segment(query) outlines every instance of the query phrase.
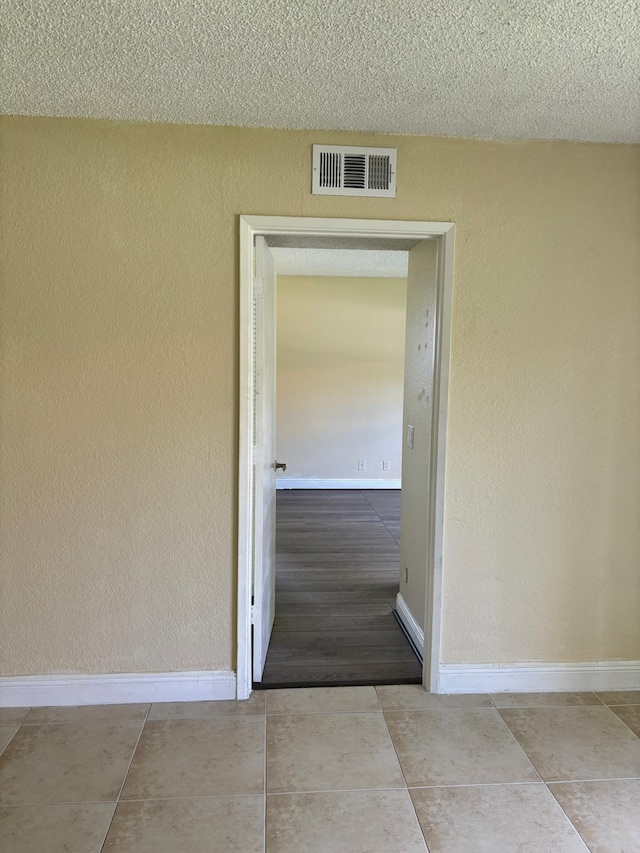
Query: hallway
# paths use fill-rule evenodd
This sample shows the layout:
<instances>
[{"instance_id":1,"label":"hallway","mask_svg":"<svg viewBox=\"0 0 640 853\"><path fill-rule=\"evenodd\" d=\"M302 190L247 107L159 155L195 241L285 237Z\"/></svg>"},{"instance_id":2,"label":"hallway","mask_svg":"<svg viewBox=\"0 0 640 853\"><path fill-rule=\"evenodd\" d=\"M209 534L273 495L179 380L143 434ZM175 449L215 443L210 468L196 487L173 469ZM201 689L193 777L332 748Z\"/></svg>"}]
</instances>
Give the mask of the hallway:
<instances>
[{"instance_id":1,"label":"hallway","mask_svg":"<svg viewBox=\"0 0 640 853\"><path fill-rule=\"evenodd\" d=\"M280 490L277 494L276 580L276 617L262 682L265 687L320 684L353 685L410 684L421 682L421 665L392 612L399 583L400 490Z\"/></svg>"}]
</instances>

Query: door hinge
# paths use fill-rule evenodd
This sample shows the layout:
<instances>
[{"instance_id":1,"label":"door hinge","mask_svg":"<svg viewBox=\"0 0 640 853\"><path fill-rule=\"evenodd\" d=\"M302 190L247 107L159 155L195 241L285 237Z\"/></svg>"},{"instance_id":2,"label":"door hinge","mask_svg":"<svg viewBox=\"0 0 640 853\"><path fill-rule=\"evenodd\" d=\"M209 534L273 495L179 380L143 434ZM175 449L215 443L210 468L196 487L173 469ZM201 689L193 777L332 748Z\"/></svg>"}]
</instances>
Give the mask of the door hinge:
<instances>
[{"instance_id":1,"label":"door hinge","mask_svg":"<svg viewBox=\"0 0 640 853\"><path fill-rule=\"evenodd\" d=\"M250 611L250 620L252 625L255 624L255 606L251 604Z\"/></svg>"}]
</instances>

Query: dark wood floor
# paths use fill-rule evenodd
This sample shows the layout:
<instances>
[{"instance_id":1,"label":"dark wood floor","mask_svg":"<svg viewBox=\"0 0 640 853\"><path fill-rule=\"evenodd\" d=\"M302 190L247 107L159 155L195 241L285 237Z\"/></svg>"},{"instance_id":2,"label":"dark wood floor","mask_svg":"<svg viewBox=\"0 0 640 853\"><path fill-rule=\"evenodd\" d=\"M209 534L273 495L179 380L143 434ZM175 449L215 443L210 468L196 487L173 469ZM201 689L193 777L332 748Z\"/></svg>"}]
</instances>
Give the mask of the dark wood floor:
<instances>
[{"instance_id":1,"label":"dark wood floor","mask_svg":"<svg viewBox=\"0 0 640 853\"><path fill-rule=\"evenodd\" d=\"M399 583L400 492L392 490L359 491L283 490L277 492L276 616L262 683L263 687L338 684L362 685L416 683L421 682L421 665L394 616L392 610Z\"/></svg>"}]
</instances>

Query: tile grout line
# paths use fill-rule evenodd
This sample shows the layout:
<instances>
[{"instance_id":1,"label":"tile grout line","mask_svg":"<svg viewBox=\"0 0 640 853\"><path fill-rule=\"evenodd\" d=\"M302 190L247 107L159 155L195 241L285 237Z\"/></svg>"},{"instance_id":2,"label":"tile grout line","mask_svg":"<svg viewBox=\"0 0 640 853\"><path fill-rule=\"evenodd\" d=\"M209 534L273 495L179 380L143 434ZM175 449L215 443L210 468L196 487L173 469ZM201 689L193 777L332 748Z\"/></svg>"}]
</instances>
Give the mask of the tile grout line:
<instances>
[{"instance_id":1,"label":"tile grout line","mask_svg":"<svg viewBox=\"0 0 640 853\"><path fill-rule=\"evenodd\" d=\"M24 728L49 727L54 727L85 725L118 725L122 723L144 723L146 719L133 719L124 717L110 720L106 719L82 720L48 723L24 723Z\"/></svg>"},{"instance_id":2,"label":"tile grout line","mask_svg":"<svg viewBox=\"0 0 640 853\"><path fill-rule=\"evenodd\" d=\"M104 849L118 806L129 773L143 732L149 716L153 703L150 703L142 724L132 752L131 757L124 775L123 780L118 793L112 816L106 831L104 839L100 848L101 853Z\"/></svg>"},{"instance_id":3,"label":"tile grout line","mask_svg":"<svg viewBox=\"0 0 640 853\"><path fill-rule=\"evenodd\" d=\"M590 851L584 839L571 819L559 803L556 797L553 796L553 792L549 787L531 758L527 754L525 749L510 728L500 711L496 708L498 715L509 731L509 733L518 745L532 766L548 793L552 796L554 801L566 819L569 825L573 830L584 845L586 850ZM492 701L490 695L488 700Z\"/></svg>"},{"instance_id":4,"label":"tile grout line","mask_svg":"<svg viewBox=\"0 0 640 853\"><path fill-rule=\"evenodd\" d=\"M255 799L261 796L260 794L217 794L215 795L164 797L158 796L146 798L133 798L122 801L125 804L140 802L157 802L172 801L195 800L219 800L231 798L246 799ZM6 808L11 809L38 806L55 806L98 805L118 805L119 802L112 800L93 800L89 801L61 801L53 802L45 801L22 803L16 803L2 804L2 809Z\"/></svg>"},{"instance_id":5,"label":"tile grout line","mask_svg":"<svg viewBox=\"0 0 640 853\"><path fill-rule=\"evenodd\" d=\"M629 732L637 738L640 739L640 735L637 735L624 720L615 713L612 709L612 707L635 707L631 705L627 705L625 706L606 706L611 713L613 714L615 718L625 726Z\"/></svg>"},{"instance_id":6,"label":"tile grout line","mask_svg":"<svg viewBox=\"0 0 640 853\"><path fill-rule=\"evenodd\" d=\"M592 853L592 849L587 844L585 840L582 835L569 816L566 812L564 808L555 795L547 783L543 781L545 785L546 789L553 798L556 803L566 818L569 823L573 828L577 835L584 845L585 849L591 853Z\"/></svg>"},{"instance_id":7,"label":"tile grout line","mask_svg":"<svg viewBox=\"0 0 640 853\"><path fill-rule=\"evenodd\" d=\"M524 748L510 728L500 713L500 711L496 708L495 710L500 720L509 733L514 742L517 744L522 753L530 764L542 784L546 784L539 771L532 760L529 756Z\"/></svg>"},{"instance_id":8,"label":"tile grout line","mask_svg":"<svg viewBox=\"0 0 640 853\"><path fill-rule=\"evenodd\" d=\"M356 788L336 789L323 789L299 791L294 790L271 792L268 797L314 794L335 793L346 793L364 791L406 791L418 790L496 787L514 787L562 785L593 783L640 781L640 777L616 777L611 778L560 780L549 782L532 780L527 782L493 782L426 785L413 785L409 787ZM229 798L253 800L263 795L257 794L219 794L215 795L194 796L137 798L127 799L124 803L165 802L203 800L225 800ZM118 805L117 801L105 800L84 801L36 802L3 804L2 809L17 809L36 806L49 807L87 805Z\"/></svg>"},{"instance_id":9,"label":"tile grout line","mask_svg":"<svg viewBox=\"0 0 640 853\"><path fill-rule=\"evenodd\" d=\"M316 713L312 712L292 712L270 715L271 718L294 717L344 716L348 715L355 716L360 716L364 715L369 716L375 716L373 715L383 716L384 714L383 710L375 711L361 711L356 709L350 711L325 713L323 712Z\"/></svg>"},{"instance_id":10,"label":"tile grout line","mask_svg":"<svg viewBox=\"0 0 640 853\"><path fill-rule=\"evenodd\" d=\"M15 731L9 740L1 750L0 748L0 757L1 757L19 732L24 724L27 718L33 709L33 707L29 707L25 715L19 723L18 723Z\"/></svg>"},{"instance_id":11,"label":"tile grout line","mask_svg":"<svg viewBox=\"0 0 640 853\"><path fill-rule=\"evenodd\" d=\"M377 686L373 685L373 688L378 706L379 711L383 716L384 718L384 710L382 706L378 692L378 690ZM385 726L386 724L386 719L385 721Z\"/></svg>"},{"instance_id":12,"label":"tile grout line","mask_svg":"<svg viewBox=\"0 0 640 853\"><path fill-rule=\"evenodd\" d=\"M631 776L627 777L613 777L565 779L546 782L547 786L590 783L620 782L631 781L640 781L640 776Z\"/></svg>"},{"instance_id":13,"label":"tile grout line","mask_svg":"<svg viewBox=\"0 0 640 853\"><path fill-rule=\"evenodd\" d=\"M558 800L555 796L533 761L529 756L520 742L508 725L506 721L502 716L496 707L496 712L523 753L529 761L534 770L547 791L550 794L567 821L583 844L586 850L591 851L584 839ZM594 708L599 706L590 706Z\"/></svg>"},{"instance_id":14,"label":"tile grout line","mask_svg":"<svg viewBox=\"0 0 640 853\"><path fill-rule=\"evenodd\" d=\"M496 713L503 724L530 764L540 781L545 787L547 791L553 798L578 837L582 842L587 850L589 850L583 838L558 801L555 797L533 761L529 756L524 748L510 728L500 713L499 709L495 708ZM490 694L488 694L490 702L491 700Z\"/></svg>"},{"instance_id":15,"label":"tile grout line","mask_svg":"<svg viewBox=\"0 0 640 853\"><path fill-rule=\"evenodd\" d=\"M484 705L467 705L469 706L426 708L414 708L408 707L384 708L382 713L393 713L432 714L474 712L491 712L495 711L499 713L498 709ZM446 695L463 695L461 694L431 694L427 693L427 695L431 695L435 697ZM421 685L405 685L407 686L419 686ZM392 685L380 685L383 686L394 686ZM468 694L471 695L482 695L480 694Z\"/></svg>"},{"instance_id":16,"label":"tile grout line","mask_svg":"<svg viewBox=\"0 0 640 853\"><path fill-rule=\"evenodd\" d=\"M518 787L534 785L535 786L546 785L541 778L540 781L533 780L518 782L494 782L462 783L440 784L428 785L424 784L411 786L409 790L426 790L435 789L464 788L489 787Z\"/></svg>"},{"instance_id":17,"label":"tile grout line","mask_svg":"<svg viewBox=\"0 0 640 853\"><path fill-rule=\"evenodd\" d=\"M387 733L392 745L405 785L405 789L419 830L423 839L427 853L428 853L429 849L428 843L416 810L405 773L394 741L385 716L384 711L383 710L382 716ZM375 688L379 703L381 705L378 694L377 688Z\"/></svg>"},{"instance_id":18,"label":"tile grout line","mask_svg":"<svg viewBox=\"0 0 640 853\"><path fill-rule=\"evenodd\" d=\"M22 725L18 725L12 735L2 749L0 749L0 757L2 756L14 739L20 730Z\"/></svg>"},{"instance_id":19,"label":"tile grout line","mask_svg":"<svg viewBox=\"0 0 640 853\"><path fill-rule=\"evenodd\" d=\"M359 709L355 709L340 711L291 711L273 712L267 715L270 717L278 717L295 715L298 716L338 716L346 714L379 714L384 712L381 707L377 709L369 709L365 710ZM363 687L370 686L376 687L373 685L359 685ZM336 689L341 689L341 686L336 685ZM343 689L350 689L349 686ZM315 688L307 688L310 689L317 689Z\"/></svg>"},{"instance_id":20,"label":"tile grout line","mask_svg":"<svg viewBox=\"0 0 640 853\"><path fill-rule=\"evenodd\" d=\"M493 705L493 708L498 711L519 711L542 710L581 710L589 708L600 708L600 705L592 704L575 705L549 704L544 705L521 705L499 706Z\"/></svg>"},{"instance_id":21,"label":"tile grout line","mask_svg":"<svg viewBox=\"0 0 640 853\"><path fill-rule=\"evenodd\" d=\"M497 694L486 693L485 695L493 706L498 712L502 710L521 710L544 709L570 708L575 709L593 707L600 707L598 703L586 704L552 704L530 705L497 705L492 696ZM562 695L566 693L576 693L594 696L600 704L607 706L594 691L536 691L542 694L557 694ZM518 696L519 692L515 692L505 694L507 695ZM527 691L522 692L527 693Z\"/></svg>"},{"instance_id":22,"label":"tile grout line","mask_svg":"<svg viewBox=\"0 0 640 853\"><path fill-rule=\"evenodd\" d=\"M279 791L270 793L268 797L285 796L300 796L320 794L333 794L338 793L345 794L359 792L403 791L408 793L409 789L405 787L391 787L386 786L377 788L342 788L324 789Z\"/></svg>"},{"instance_id":23,"label":"tile grout line","mask_svg":"<svg viewBox=\"0 0 640 853\"><path fill-rule=\"evenodd\" d=\"M25 724L29 716L34 709L34 707L29 707L28 711L27 712L18 725L20 729L24 724Z\"/></svg>"},{"instance_id":24,"label":"tile grout line","mask_svg":"<svg viewBox=\"0 0 640 853\"><path fill-rule=\"evenodd\" d=\"M20 727L26 723L31 713L39 707L48 707L46 706L33 706L28 708L28 710L26 714L22 720L20 724Z\"/></svg>"},{"instance_id":25,"label":"tile grout line","mask_svg":"<svg viewBox=\"0 0 640 853\"><path fill-rule=\"evenodd\" d=\"M387 734L393 748L401 773L407 791L409 790L409 786L394 741L385 716L384 710L382 710L382 717ZM377 688L374 687L377 697L378 695ZM379 704L381 705L380 701L378 697Z\"/></svg>"},{"instance_id":26,"label":"tile grout line","mask_svg":"<svg viewBox=\"0 0 640 853\"><path fill-rule=\"evenodd\" d=\"M230 713L226 714L220 713L213 713L208 715L181 716L165 717L154 717L147 722L179 722L187 720L200 720L204 721L233 719L236 720L250 719L265 716L265 713Z\"/></svg>"}]
</instances>

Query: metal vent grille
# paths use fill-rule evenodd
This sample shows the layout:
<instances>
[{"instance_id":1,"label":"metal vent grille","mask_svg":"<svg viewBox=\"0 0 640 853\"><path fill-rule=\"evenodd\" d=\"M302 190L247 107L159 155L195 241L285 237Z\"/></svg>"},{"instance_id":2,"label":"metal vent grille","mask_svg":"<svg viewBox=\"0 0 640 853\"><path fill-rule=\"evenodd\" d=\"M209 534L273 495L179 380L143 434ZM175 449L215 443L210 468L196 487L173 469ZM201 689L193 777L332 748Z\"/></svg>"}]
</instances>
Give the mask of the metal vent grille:
<instances>
[{"instance_id":1,"label":"metal vent grille","mask_svg":"<svg viewBox=\"0 0 640 853\"><path fill-rule=\"evenodd\" d=\"M323 146L313 145L313 169L312 190L314 194L391 197L396 196L396 167L397 149L363 148L340 146Z\"/></svg>"},{"instance_id":2,"label":"metal vent grille","mask_svg":"<svg viewBox=\"0 0 640 853\"><path fill-rule=\"evenodd\" d=\"M341 153L322 151L320 154L319 163L320 173L319 178L320 186L329 188L333 187L336 188L341 186L342 162L342 157Z\"/></svg>"},{"instance_id":3,"label":"metal vent grille","mask_svg":"<svg viewBox=\"0 0 640 853\"><path fill-rule=\"evenodd\" d=\"M391 179L391 167L389 155L369 155L368 189L387 189Z\"/></svg>"},{"instance_id":4,"label":"metal vent grille","mask_svg":"<svg viewBox=\"0 0 640 853\"><path fill-rule=\"evenodd\" d=\"M343 186L350 188L364 188L366 185L366 155L346 155L344 159Z\"/></svg>"}]
</instances>

